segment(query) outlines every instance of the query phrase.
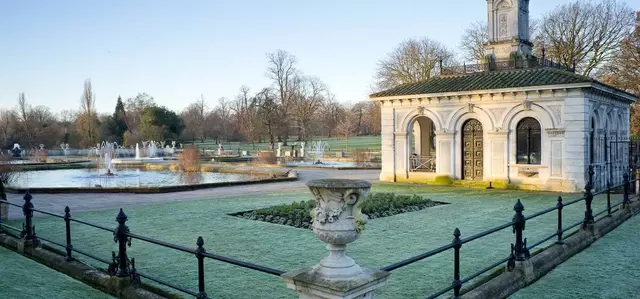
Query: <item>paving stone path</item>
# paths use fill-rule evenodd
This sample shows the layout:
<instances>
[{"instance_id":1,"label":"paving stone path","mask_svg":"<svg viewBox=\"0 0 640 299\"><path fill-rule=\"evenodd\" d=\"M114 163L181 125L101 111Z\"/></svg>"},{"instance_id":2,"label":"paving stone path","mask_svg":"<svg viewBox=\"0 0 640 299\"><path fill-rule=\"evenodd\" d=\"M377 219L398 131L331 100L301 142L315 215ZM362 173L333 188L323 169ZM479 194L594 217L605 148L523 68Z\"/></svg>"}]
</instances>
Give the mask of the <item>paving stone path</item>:
<instances>
[{"instance_id":1,"label":"paving stone path","mask_svg":"<svg viewBox=\"0 0 640 299\"><path fill-rule=\"evenodd\" d=\"M229 197L278 193L307 189L305 183L310 180L326 178L359 179L373 182L378 180L380 170L356 170L306 169L298 168L298 181L233 186L221 187L180 192L151 194L111 193L102 194L88 193L60 194L33 194L33 202L36 209L62 214L65 206L69 206L72 212L90 211L119 208L133 205L137 205L207 199L225 198ZM11 206L9 210L9 219L23 219L22 209ZM13 203L23 204L22 194L7 194L8 200ZM34 213L35 218L43 215L39 213Z\"/></svg>"}]
</instances>

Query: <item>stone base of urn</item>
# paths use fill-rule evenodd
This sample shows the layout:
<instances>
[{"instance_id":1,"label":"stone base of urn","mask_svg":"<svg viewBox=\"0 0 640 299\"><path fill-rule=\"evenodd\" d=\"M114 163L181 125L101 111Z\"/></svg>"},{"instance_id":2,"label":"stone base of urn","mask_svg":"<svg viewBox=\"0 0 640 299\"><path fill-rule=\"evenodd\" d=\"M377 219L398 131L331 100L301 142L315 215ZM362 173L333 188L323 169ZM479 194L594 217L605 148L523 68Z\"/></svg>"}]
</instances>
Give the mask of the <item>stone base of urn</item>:
<instances>
[{"instance_id":1,"label":"stone base of urn","mask_svg":"<svg viewBox=\"0 0 640 299\"><path fill-rule=\"evenodd\" d=\"M366 198L371 186L370 182L357 180L347 180L324 179L308 181L307 185L314 197L316 205L312 212L313 220L313 233L322 241L326 243L330 254L313 267L282 274L288 288L298 291L301 299L347 299L355 298L369 299L374 297L374 291L385 284L389 273L384 271L362 268L351 258L345 255L347 244L355 241L363 230L367 220L367 216L361 213L361 207Z\"/></svg>"},{"instance_id":2,"label":"stone base of urn","mask_svg":"<svg viewBox=\"0 0 640 299\"><path fill-rule=\"evenodd\" d=\"M299 299L370 299L374 298L375 290L385 285L388 277L390 273L384 271L358 267L361 271L360 275L346 279L328 279L321 276L316 273L316 267L314 267L286 273L282 275L287 286L290 289L296 290L299 294Z\"/></svg>"}]
</instances>

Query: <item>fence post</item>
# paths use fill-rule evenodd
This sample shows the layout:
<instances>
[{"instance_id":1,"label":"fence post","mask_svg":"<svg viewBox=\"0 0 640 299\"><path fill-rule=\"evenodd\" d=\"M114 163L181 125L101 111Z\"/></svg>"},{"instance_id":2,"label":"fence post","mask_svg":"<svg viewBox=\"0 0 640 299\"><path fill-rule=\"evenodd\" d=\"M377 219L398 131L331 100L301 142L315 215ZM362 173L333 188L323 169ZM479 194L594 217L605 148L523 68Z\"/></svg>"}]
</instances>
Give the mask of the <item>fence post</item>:
<instances>
[{"instance_id":1,"label":"fence post","mask_svg":"<svg viewBox=\"0 0 640 299\"><path fill-rule=\"evenodd\" d=\"M197 240L197 248L195 252L196 256L198 260L198 284L199 292L197 298L199 299L208 298L205 291L204 272L204 258L203 254L207 252L203 247L204 243L203 239L200 235Z\"/></svg>"},{"instance_id":2,"label":"fence post","mask_svg":"<svg viewBox=\"0 0 640 299\"><path fill-rule=\"evenodd\" d=\"M66 251L66 255L65 260L67 261L71 261L73 260L72 255L72 249L73 247L71 243L70 218L71 220L70 207L66 206L64 211L65 211L64 219L65 223L66 233L66 245L65 247Z\"/></svg>"},{"instance_id":3,"label":"fence post","mask_svg":"<svg viewBox=\"0 0 640 299\"><path fill-rule=\"evenodd\" d=\"M625 170L624 174L623 172L623 187L624 191L623 198L623 205L624 207L628 207L630 203L629 196L629 176L628 171Z\"/></svg>"},{"instance_id":4,"label":"fence post","mask_svg":"<svg viewBox=\"0 0 640 299\"><path fill-rule=\"evenodd\" d=\"M564 205L562 202L562 197L558 195L557 203L556 207L558 211L558 215L557 224L558 225L557 230L557 239L556 244L560 245L564 244L562 237L563 236L562 219L562 212Z\"/></svg>"},{"instance_id":5,"label":"fence post","mask_svg":"<svg viewBox=\"0 0 640 299\"><path fill-rule=\"evenodd\" d=\"M611 202L610 198L611 192L611 183L608 179L607 182L607 194L606 192L607 198L607 211L608 215L607 216L611 217Z\"/></svg>"},{"instance_id":6,"label":"fence post","mask_svg":"<svg viewBox=\"0 0 640 299\"><path fill-rule=\"evenodd\" d=\"M583 228L587 228L587 225L591 225L594 223L594 219L591 205L593 198L592 190L593 186L593 177L594 173L592 164L591 166L590 164L588 172L588 181L585 187L585 205L586 203L585 217L583 223Z\"/></svg>"},{"instance_id":7,"label":"fence post","mask_svg":"<svg viewBox=\"0 0 640 299\"><path fill-rule=\"evenodd\" d=\"M524 211L524 207L519 198L514 206L515 215L513 217L513 232L516 236L515 245L512 244L512 253L516 261L525 261L530 256L526 247L526 237L523 241L523 232L525 228L526 219L522 212Z\"/></svg>"},{"instance_id":8,"label":"fence post","mask_svg":"<svg viewBox=\"0 0 640 299\"><path fill-rule=\"evenodd\" d=\"M32 198L31 194L27 191L23 198L25 202L23 206L23 213L25 217L25 223L23 223L23 229L21 233L21 238L23 238L27 241L32 241L37 242L35 231L35 226L32 225L33 210L34 206L32 202L31 203Z\"/></svg>"},{"instance_id":9,"label":"fence post","mask_svg":"<svg viewBox=\"0 0 640 299\"><path fill-rule=\"evenodd\" d=\"M119 247L117 258L117 264L118 268L116 276L120 277L125 277L130 276L130 272L128 266L128 261L126 249L127 245L131 247L131 239L126 235L129 231L129 227L125 224L128 218L121 208L116 218L118 225L115 230L114 235L114 241L118 243Z\"/></svg>"},{"instance_id":10,"label":"fence post","mask_svg":"<svg viewBox=\"0 0 640 299\"><path fill-rule=\"evenodd\" d=\"M453 283L454 289L454 297L455 299L459 298L460 294L461 287L462 285L460 279L460 250L462 243L460 238L461 234L458 228L456 228L453 233L454 237L453 241L454 257L454 279Z\"/></svg>"}]
</instances>

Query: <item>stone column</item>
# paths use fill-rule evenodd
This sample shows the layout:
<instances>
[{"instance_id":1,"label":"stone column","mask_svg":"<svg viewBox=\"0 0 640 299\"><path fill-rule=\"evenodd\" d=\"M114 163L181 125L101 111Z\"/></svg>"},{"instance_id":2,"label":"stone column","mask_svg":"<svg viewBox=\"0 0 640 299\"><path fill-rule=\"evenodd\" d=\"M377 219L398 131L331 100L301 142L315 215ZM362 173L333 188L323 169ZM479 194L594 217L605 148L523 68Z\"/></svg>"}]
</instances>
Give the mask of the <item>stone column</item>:
<instances>
[{"instance_id":1,"label":"stone column","mask_svg":"<svg viewBox=\"0 0 640 299\"><path fill-rule=\"evenodd\" d=\"M286 273L282 275L288 288L296 290L300 299L346 299L356 298L367 299L374 298L374 293L376 289L385 285L389 273L381 270L364 268L360 266L351 258L345 255L346 245L355 241L363 230L367 220L367 216L361 213L361 207L366 198L371 185L368 181L323 179L309 181L307 185L314 196L316 203L316 207L313 211L313 233L321 240L326 243L330 254L314 266Z\"/></svg>"},{"instance_id":2,"label":"stone column","mask_svg":"<svg viewBox=\"0 0 640 299\"><path fill-rule=\"evenodd\" d=\"M509 153L508 149L509 143L509 131L504 129L499 129L494 131L488 131L487 136L489 160L489 165L485 166L489 171L488 175L489 179L508 179L507 167L510 158L515 155Z\"/></svg>"},{"instance_id":3,"label":"stone column","mask_svg":"<svg viewBox=\"0 0 640 299\"><path fill-rule=\"evenodd\" d=\"M455 161L457 160L455 156L455 144L454 142L455 132L445 130L441 130L436 133L437 150L436 159L436 173L439 175L444 175L453 176L456 165Z\"/></svg>"},{"instance_id":4,"label":"stone column","mask_svg":"<svg viewBox=\"0 0 640 299\"><path fill-rule=\"evenodd\" d=\"M394 155L396 169L395 167L396 180L399 177L404 179L408 178L408 171L407 167L408 163L408 152L409 150L407 144L407 137L408 133L403 131L394 133L395 137L395 150Z\"/></svg>"}]
</instances>

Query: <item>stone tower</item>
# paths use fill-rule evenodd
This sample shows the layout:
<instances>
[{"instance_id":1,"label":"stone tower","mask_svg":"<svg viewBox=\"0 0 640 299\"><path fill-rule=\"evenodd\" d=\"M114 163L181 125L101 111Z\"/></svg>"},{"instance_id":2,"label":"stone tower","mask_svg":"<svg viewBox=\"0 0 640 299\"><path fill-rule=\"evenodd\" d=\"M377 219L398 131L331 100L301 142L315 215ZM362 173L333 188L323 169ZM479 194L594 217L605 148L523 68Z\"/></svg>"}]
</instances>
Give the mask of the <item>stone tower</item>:
<instances>
[{"instance_id":1,"label":"stone tower","mask_svg":"<svg viewBox=\"0 0 640 299\"><path fill-rule=\"evenodd\" d=\"M508 59L512 57L511 54L515 52L519 56L528 56L532 54L532 44L529 38L529 0L487 0L488 26L488 32L489 40L485 47L487 55L492 56L497 60Z\"/></svg>"}]
</instances>

